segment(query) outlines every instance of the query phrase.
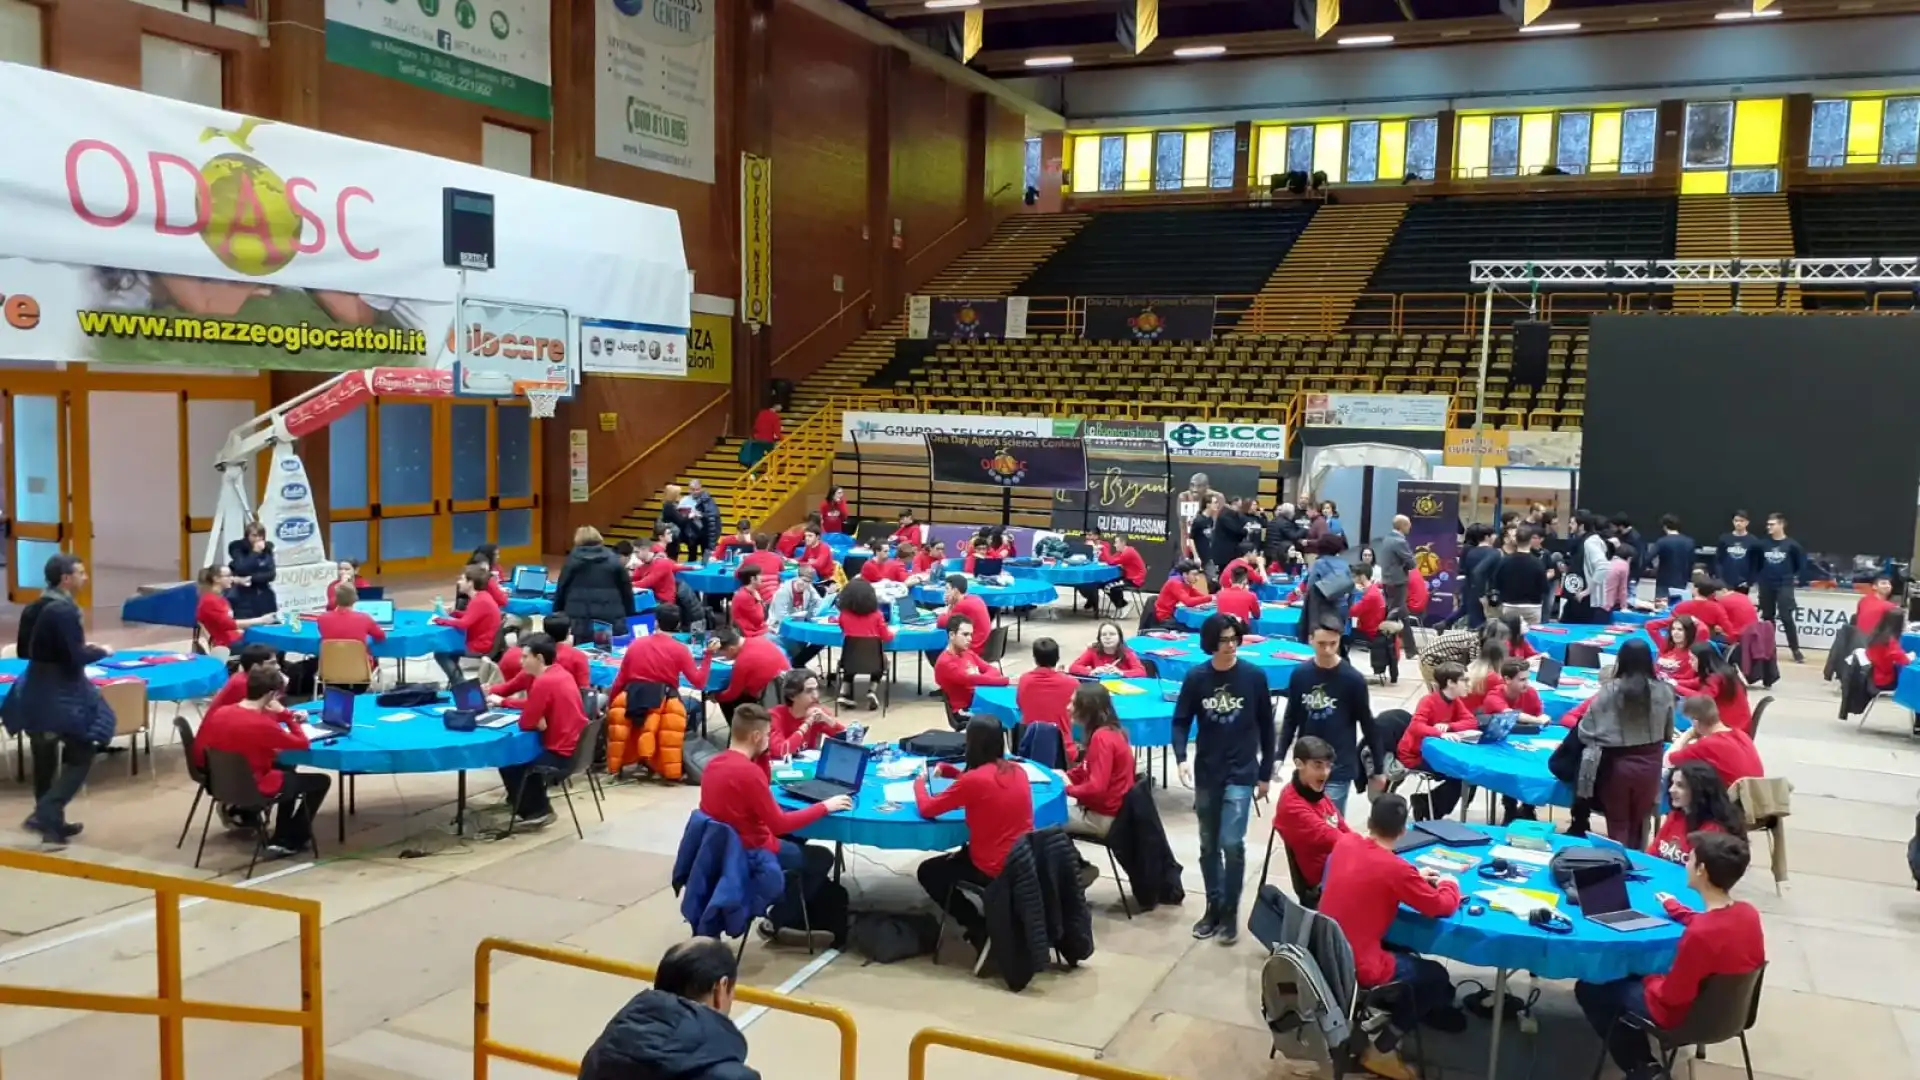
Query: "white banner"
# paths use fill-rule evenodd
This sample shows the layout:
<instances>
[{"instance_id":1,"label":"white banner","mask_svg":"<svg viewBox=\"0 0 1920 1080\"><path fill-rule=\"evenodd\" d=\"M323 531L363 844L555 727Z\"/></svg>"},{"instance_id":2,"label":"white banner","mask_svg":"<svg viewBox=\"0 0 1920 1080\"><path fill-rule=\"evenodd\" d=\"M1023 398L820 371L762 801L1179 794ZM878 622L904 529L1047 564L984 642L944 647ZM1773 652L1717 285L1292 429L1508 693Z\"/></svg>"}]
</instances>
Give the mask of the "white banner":
<instances>
[{"instance_id":1,"label":"white banner","mask_svg":"<svg viewBox=\"0 0 1920 1080\"><path fill-rule=\"evenodd\" d=\"M1006 335L1007 339L1019 339L1027 337L1029 298L1024 296L1012 296L1007 298Z\"/></svg>"},{"instance_id":2,"label":"white banner","mask_svg":"<svg viewBox=\"0 0 1920 1080\"><path fill-rule=\"evenodd\" d=\"M923 446L926 434L1053 436L1056 430L1055 422L1046 418L1018 417L987 417L939 414L915 414L848 411L843 414L842 441L856 441L867 445ZM1072 433L1078 429L1078 421L1064 421Z\"/></svg>"},{"instance_id":3,"label":"white banner","mask_svg":"<svg viewBox=\"0 0 1920 1080\"><path fill-rule=\"evenodd\" d=\"M1169 455L1187 457L1277 460L1286 457L1288 431L1284 425L1213 422L1170 422L1165 422L1165 443Z\"/></svg>"},{"instance_id":4,"label":"white banner","mask_svg":"<svg viewBox=\"0 0 1920 1080\"><path fill-rule=\"evenodd\" d=\"M594 67L595 154L599 157L710 184L715 178L715 112L714 105L715 21L712 0L596 0L595 30L598 44Z\"/></svg>"},{"instance_id":5,"label":"white banner","mask_svg":"<svg viewBox=\"0 0 1920 1080\"><path fill-rule=\"evenodd\" d=\"M408 3L379 0L325 0L327 60L495 108L545 119L551 116L549 7L546 0L488 0L484 20L474 0L418 0Z\"/></svg>"},{"instance_id":6,"label":"white banner","mask_svg":"<svg viewBox=\"0 0 1920 1080\"><path fill-rule=\"evenodd\" d=\"M574 382L569 314L563 309L519 304L463 295L459 301L455 332L455 394L502 397L510 395L516 382L536 382L569 386Z\"/></svg>"},{"instance_id":7,"label":"white banner","mask_svg":"<svg viewBox=\"0 0 1920 1080\"><path fill-rule=\"evenodd\" d=\"M582 319L577 323L582 371L594 373L664 377L685 377L688 373L688 331L664 326L599 319Z\"/></svg>"},{"instance_id":8,"label":"white banner","mask_svg":"<svg viewBox=\"0 0 1920 1080\"><path fill-rule=\"evenodd\" d=\"M337 566L328 559L308 476L304 464L289 442L275 443L267 474L265 490L258 516L274 546L276 573L274 591L281 611L317 612L326 610L328 588L337 577Z\"/></svg>"},{"instance_id":9,"label":"white banner","mask_svg":"<svg viewBox=\"0 0 1920 1080\"><path fill-rule=\"evenodd\" d=\"M56 286L44 273L24 286L59 294L59 324L24 331L0 319L0 357L49 358L59 346L113 339L195 343L208 338L229 346L251 340L266 359L291 357L286 328L297 328L300 351L354 349L393 357L333 367L408 362L448 366L441 347L463 274L443 265L443 190L454 188L493 194L496 214L496 269L468 277L470 289L589 315L677 327L689 325L691 291L677 215L671 210L12 64L0 64L0 114L10 117L0 176L0 257L60 265ZM372 342L346 339L372 330L423 331L424 341L403 334ZM93 319L109 316L127 324L75 325L73 310ZM61 359L86 359L90 348L56 354ZM420 302L448 305L432 318Z\"/></svg>"},{"instance_id":10,"label":"white banner","mask_svg":"<svg viewBox=\"0 0 1920 1080\"><path fill-rule=\"evenodd\" d=\"M1849 591L1802 589L1795 590L1797 606L1794 623L1802 652L1825 652L1831 648L1841 625L1851 622L1858 608L1860 594ZM1776 646L1784 651L1788 646L1784 626L1776 622Z\"/></svg>"},{"instance_id":11,"label":"white banner","mask_svg":"<svg viewBox=\"0 0 1920 1080\"><path fill-rule=\"evenodd\" d=\"M1448 424L1451 400L1448 395L1382 394L1307 394L1302 422L1308 426L1331 426L1369 429L1444 430Z\"/></svg>"}]
</instances>

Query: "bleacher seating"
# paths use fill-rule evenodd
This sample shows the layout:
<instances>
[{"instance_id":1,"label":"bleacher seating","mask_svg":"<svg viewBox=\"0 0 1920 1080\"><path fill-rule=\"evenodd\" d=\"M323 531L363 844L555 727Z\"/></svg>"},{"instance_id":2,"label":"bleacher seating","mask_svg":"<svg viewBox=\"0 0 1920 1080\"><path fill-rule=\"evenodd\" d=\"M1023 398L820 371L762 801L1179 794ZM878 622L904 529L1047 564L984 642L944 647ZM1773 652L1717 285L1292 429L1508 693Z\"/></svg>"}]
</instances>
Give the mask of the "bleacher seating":
<instances>
[{"instance_id":1,"label":"bleacher seating","mask_svg":"<svg viewBox=\"0 0 1920 1080\"><path fill-rule=\"evenodd\" d=\"M1673 197L1628 196L1513 200L1440 199L1412 205L1374 272L1347 325L1352 328L1392 326L1392 297L1382 294L1459 294L1470 291L1469 264L1472 260L1672 259L1677 207ZM1525 314L1524 303L1496 304L1495 320L1504 325ZM1604 310L1613 306L1605 290L1596 288L1585 310ZM1572 296L1560 296L1560 311L1580 310ZM1406 306L1410 311L1418 305L1411 299Z\"/></svg>"},{"instance_id":2,"label":"bleacher seating","mask_svg":"<svg viewBox=\"0 0 1920 1080\"><path fill-rule=\"evenodd\" d=\"M1260 208L1192 208L1097 213L1076 236L1036 270L1015 293L1039 297L1158 295L1213 295L1238 297L1242 309L1251 295L1258 293L1311 217L1316 203L1300 202Z\"/></svg>"},{"instance_id":3,"label":"bleacher seating","mask_svg":"<svg viewBox=\"0 0 1920 1080\"><path fill-rule=\"evenodd\" d=\"M1851 191L1793 193L1791 197L1795 251L1802 258L1864 258L1920 254L1920 188L1887 188ZM1801 287L1802 305L1806 309L1855 310L1871 307L1901 309L1914 308L1914 290L1909 287L1840 284L1828 287Z\"/></svg>"}]
</instances>

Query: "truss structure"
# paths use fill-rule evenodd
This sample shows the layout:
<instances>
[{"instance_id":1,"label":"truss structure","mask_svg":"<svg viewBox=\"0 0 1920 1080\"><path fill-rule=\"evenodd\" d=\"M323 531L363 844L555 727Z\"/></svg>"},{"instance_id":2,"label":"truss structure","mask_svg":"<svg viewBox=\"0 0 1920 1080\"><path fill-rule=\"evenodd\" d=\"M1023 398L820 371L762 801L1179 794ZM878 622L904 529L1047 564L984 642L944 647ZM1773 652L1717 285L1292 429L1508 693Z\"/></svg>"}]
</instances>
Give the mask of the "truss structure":
<instances>
[{"instance_id":1,"label":"truss structure","mask_svg":"<svg viewBox=\"0 0 1920 1080\"><path fill-rule=\"evenodd\" d=\"M1470 281L1475 286L1559 287L1570 286L1753 285L1847 284L1920 286L1920 256L1887 256L1870 258L1623 260L1475 260L1470 263Z\"/></svg>"}]
</instances>

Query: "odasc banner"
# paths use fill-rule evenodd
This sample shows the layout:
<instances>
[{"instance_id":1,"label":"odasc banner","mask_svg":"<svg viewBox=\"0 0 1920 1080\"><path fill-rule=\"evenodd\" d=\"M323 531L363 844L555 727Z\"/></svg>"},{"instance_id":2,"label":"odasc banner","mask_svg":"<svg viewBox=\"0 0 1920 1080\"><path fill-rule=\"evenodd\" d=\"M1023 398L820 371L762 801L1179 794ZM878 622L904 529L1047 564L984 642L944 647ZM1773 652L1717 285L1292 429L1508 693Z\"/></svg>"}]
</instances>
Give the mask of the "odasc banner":
<instances>
[{"instance_id":1,"label":"odasc banner","mask_svg":"<svg viewBox=\"0 0 1920 1080\"><path fill-rule=\"evenodd\" d=\"M909 298L909 338L960 341L1014 339L1027 337L1028 297L966 299L916 295Z\"/></svg>"},{"instance_id":2,"label":"odasc banner","mask_svg":"<svg viewBox=\"0 0 1920 1080\"><path fill-rule=\"evenodd\" d=\"M1430 623L1448 618L1456 611L1459 586L1459 529L1460 493L1457 485L1401 481L1397 488L1396 503L1397 513L1406 516L1412 524L1406 540L1413 553L1416 567L1427 583L1429 600L1424 618Z\"/></svg>"},{"instance_id":3,"label":"odasc banner","mask_svg":"<svg viewBox=\"0 0 1920 1080\"><path fill-rule=\"evenodd\" d=\"M1149 342L1168 341L1203 341L1212 339L1215 314L1215 298L1211 296L1183 297L1087 297L1083 299L1084 307L1083 337L1092 340Z\"/></svg>"},{"instance_id":4,"label":"odasc banner","mask_svg":"<svg viewBox=\"0 0 1920 1080\"><path fill-rule=\"evenodd\" d=\"M338 566L328 558L305 465L289 442L278 442L273 449L265 492L258 516L274 549L276 576L272 584L280 612L318 613L326 610L329 590L338 577Z\"/></svg>"},{"instance_id":5,"label":"odasc banner","mask_svg":"<svg viewBox=\"0 0 1920 1080\"><path fill-rule=\"evenodd\" d=\"M932 477L935 481L987 485L1005 488L1032 487L1085 490L1087 486L1087 460L1081 439L1040 436L936 434L925 435Z\"/></svg>"}]
</instances>

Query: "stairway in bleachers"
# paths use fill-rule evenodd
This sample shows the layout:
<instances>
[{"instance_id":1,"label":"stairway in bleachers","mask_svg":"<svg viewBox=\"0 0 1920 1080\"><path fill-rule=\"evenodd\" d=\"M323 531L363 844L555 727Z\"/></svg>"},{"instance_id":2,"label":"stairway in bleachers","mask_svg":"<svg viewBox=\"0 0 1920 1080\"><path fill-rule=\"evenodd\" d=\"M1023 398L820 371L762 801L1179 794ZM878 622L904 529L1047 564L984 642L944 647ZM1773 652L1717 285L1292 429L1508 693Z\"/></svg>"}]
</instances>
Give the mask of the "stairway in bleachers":
<instances>
[{"instance_id":1,"label":"stairway in bleachers","mask_svg":"<svg viewBox=\"0 0 1920 1080\"><path fill-rule=\"evenodd\" d=\"M1680 195L1675 234L1674 258L1683 260L1733 257L1770 260L1792 258L1796 252L1788 196L1784 194L1713 195ZM1674 288L1672 306L1675 311L1723 311L1735 306L1732 285L1704 285ZM1738 307L1752 311L1799 310L1801 298L1797 286L1748 285L1739 290Z\"/></svg>"},{"instance_id":2,"label":"stairway in bleachers","mask_svg":"<svg viewBox=\"0 0 1920 1080\"><path fill-rule=\"evenodd\" d=\"M919 289L922 294L984 298L1007 295L1081 229L1089 217L1083 214L1017 214L1005 220L985 244L961 256ZM856 393L892 358L893 342L906 332L903 313L867 332L797 387L784 420L789 432L830 404L834 396ZM738 459L743 438L723 437L678 479L679 484L696 477L715 496L725 521L731 523L737 515L731 494L743 471ZM611 540L650 538L660 509L658 493L607 530Z\"/></svg>"},{"instance_id":3,"label":"stairway in bleachers","mask_svg":"<svg viewBox=\"0 0 1920 1080\"><path fill-rule=\"evenodd\" d=\"M1319 208L1240 320L1239 333L1324 333L1340 330L1406 212L1406 204L1330 205Z\"/></svg>"},{"instance_id":4,"label":"stairway in bleachers","mask_svg":"<svg viewBox=\"0 0 1920 1080\"><path fill-rule=\"evenodd\" d=\"M1795 249L1800 258L1860 259L1920 254L1920 188L1872 188L1825 192L1797 192L1790 195ZM1866 286L1840 281L1831 286L1809 286L1802 290L1802 304L1807 309L1858 310L1871 305L1880 310L1911 310L1916 306L1913 288L1902 285Z\"/></svg>"}]
</instances>

